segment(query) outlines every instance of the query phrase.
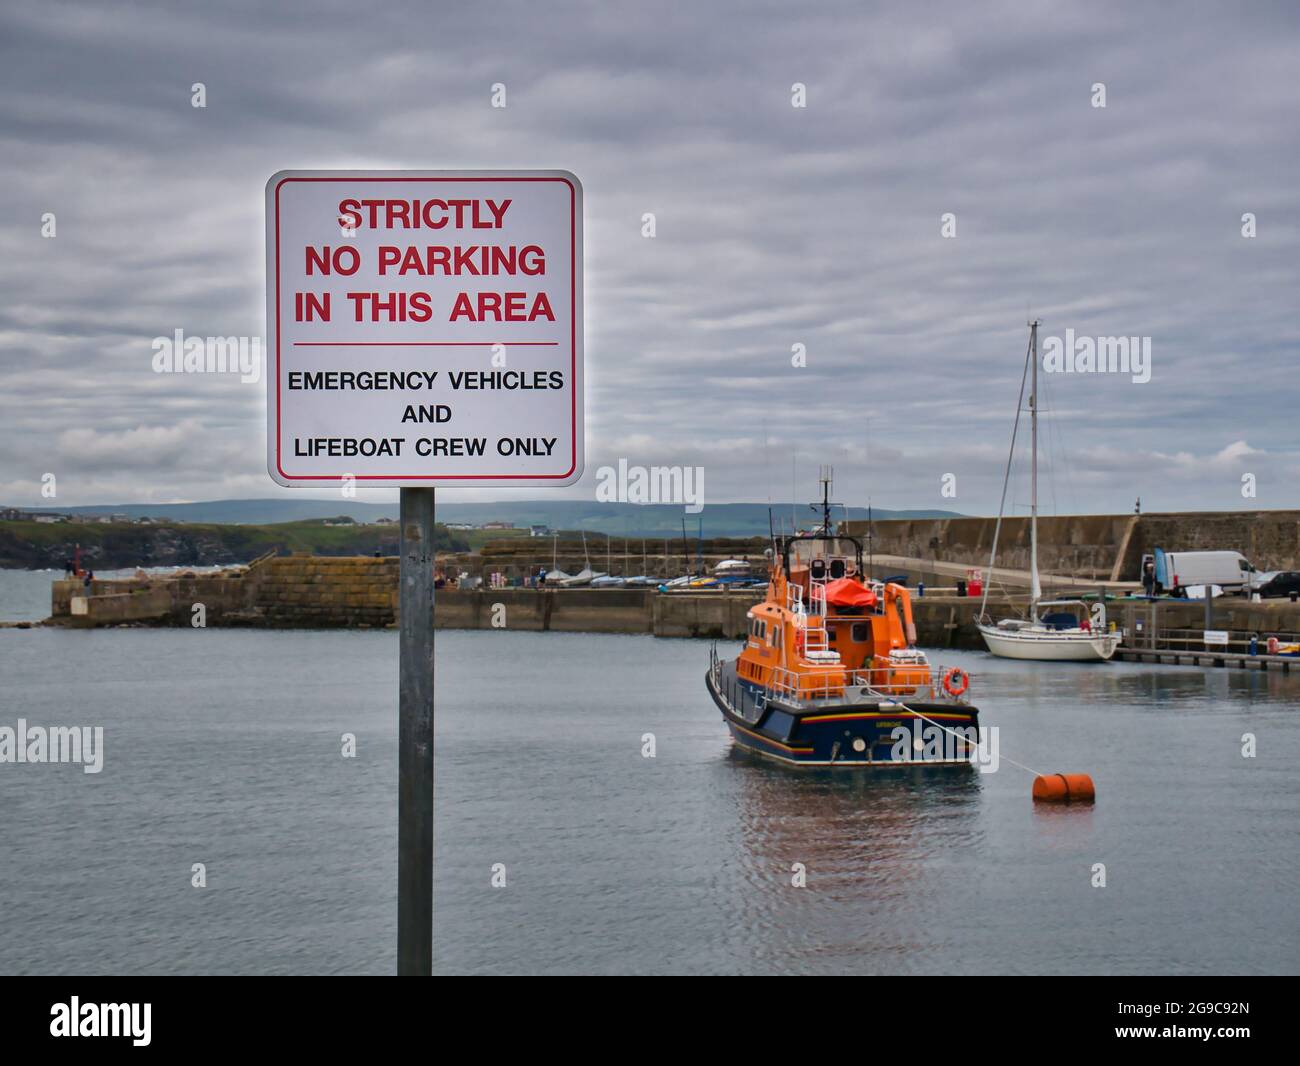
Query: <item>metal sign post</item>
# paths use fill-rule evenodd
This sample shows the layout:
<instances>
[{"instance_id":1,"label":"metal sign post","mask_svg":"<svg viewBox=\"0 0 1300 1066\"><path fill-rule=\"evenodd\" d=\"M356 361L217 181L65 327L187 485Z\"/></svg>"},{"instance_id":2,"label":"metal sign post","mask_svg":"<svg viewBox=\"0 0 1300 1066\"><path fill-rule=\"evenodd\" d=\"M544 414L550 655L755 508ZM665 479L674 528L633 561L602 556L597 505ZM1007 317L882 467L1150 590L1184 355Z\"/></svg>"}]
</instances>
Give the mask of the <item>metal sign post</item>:
<instances>
[{"instance_id":1,"label":"metal sign post","mask_svg":"<svg viewBox=\"0 0 1300 1066\"><path fill-rule=\"evenodd\" d=\"M398 975L427 976L432 974L434 722L434 560L435 488L402 488L400 492L401 553L400 560L400 596L398 826Z\"/></svg>"},{"instance_id":2,"label":"metal sign post","mask_svg":"<svg viewBox=\"0 0 1300 1066\"><path fill-rule=\"evenodd\" d=\"M434 487L562 487L580 480L584 463L582 189L577 177L565 171L301 171L274 174L266 186L267 370L267 472L285 488L340 489L349 500L358 488L401 489L398 837L398 974L429 975L432 971L434 716Z\"/></svg>"}]
</instances>

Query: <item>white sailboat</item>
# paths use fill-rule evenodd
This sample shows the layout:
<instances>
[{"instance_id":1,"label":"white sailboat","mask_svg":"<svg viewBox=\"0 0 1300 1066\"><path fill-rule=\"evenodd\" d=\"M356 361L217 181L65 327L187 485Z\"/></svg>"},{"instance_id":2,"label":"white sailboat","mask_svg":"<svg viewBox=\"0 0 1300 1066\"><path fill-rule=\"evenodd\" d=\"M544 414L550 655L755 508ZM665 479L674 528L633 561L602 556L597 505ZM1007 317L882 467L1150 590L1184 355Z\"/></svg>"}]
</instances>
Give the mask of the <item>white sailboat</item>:
<instances>
[{"instance_id":1,"label":"white sailboat","mask_svg":"<svg viewBox=\"0 0 1300 1066\"><path fill-rule=\"evenodd\" d=\"M558 534L552 534L553 542L553 556L552 567L544 573L543 587L557 587L562 586L564 582L570 579L571 575L559 569L557 560L558 546Z\"/></svg>"},{"instance_id":2,"label":"white sailboat","mask_svg":"<svg viewBox=\"0 0 1300 1066\"><path fill-rule=\"evenodd\" d=\"M643 561L642 574L626 578L626 585L630 587L652 587L659 584L659 579L649 575L648 560L645 540L643 537ZM626 541L625 543L625 555L626 553ZM625 570L628 568L625 562Z\"/></svg>"},{"instance_id":3,"label":"white sailboat","mask_svg":"<svg viewBox=\"0 0 1300 1066\"><path fill-rule=\"evenodd\" d=\"M626 577L613 575L612 570L612 536L607 534L607 572L593 578L591 584L593 588L619 588L626 586ZM626 551L625 559L624 576L626 573Z\"/></svg>"},{"instance_id":4,"label":"white sailboat","mask_svg":"<svg viewBox=\"0 0 1300 1066\"><path fill-rule=\"evenodd\" d=\"M976 624L991 654L1011 659L1049 661L1105 661L1112 657L1121 640L1121 633L1107 631L1104 599L1090 605L1081 600L1043 600L1037 553L1038 479L1037 431L1038 393L1037 320L1029 323L1031 332L1027 356L1032 372L1029 406L1031 419L1031 594L1027 617L1003 619L993 623L985 611L992 576L1011 466L1009 458L989 566ZM1015 428L1013 429L1012 450L1014 455ZM1049 608L1059 609L1048 613L1039 612ZM1018 429L1019 406L1015 422Z\"/></svg>"},{"instance_id":5,"label":"white sailboat","mask_svg":"<svg viewBox=\"0 0 1300 1066\"><path fill-rule=\"evenodd\" d=\"M584 569L576 575L563 578L557 582L562 587L580 587L592 585L593 580L607 576L604 572L598 572L591 569L586 540L585 531L582 531L582 538L585 564Z\"/></svg>"}]
</instances>

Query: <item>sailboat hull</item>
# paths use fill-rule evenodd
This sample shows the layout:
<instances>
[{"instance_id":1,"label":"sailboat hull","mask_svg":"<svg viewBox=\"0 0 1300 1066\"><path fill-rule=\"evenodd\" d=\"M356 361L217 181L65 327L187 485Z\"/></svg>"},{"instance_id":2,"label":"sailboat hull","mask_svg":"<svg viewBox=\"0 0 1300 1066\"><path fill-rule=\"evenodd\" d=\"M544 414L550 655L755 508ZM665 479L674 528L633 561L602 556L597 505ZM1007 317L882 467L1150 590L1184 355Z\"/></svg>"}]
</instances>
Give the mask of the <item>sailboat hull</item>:
<instances>
[{"instance_id":1,"label":"sailboat hull","mask_svg":"<svg viewBox=\"0 0 1300 1066\"><path fill-rule=\"evenodd\" d=\"M1037 629L1009 630L979 624L978 628L990 652L997 656L1010 659L1044 661L1107 661L1113 656L1121 638L1119 634L1095 634L1082 631Z\"/></svg>"}]
</instances>

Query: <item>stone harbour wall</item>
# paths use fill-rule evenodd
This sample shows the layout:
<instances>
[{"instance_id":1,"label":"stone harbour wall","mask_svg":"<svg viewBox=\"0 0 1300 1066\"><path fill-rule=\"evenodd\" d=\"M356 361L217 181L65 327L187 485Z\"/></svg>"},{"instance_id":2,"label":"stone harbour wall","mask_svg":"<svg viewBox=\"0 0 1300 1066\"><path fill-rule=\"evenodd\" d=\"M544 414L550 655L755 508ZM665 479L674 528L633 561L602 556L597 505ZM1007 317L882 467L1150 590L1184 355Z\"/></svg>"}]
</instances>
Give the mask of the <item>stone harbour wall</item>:
<instances>
[{"instance_id":1,"label":"stone harbour wall","mask_svg":"<svg viewBox=\"0 0 1300 1066\"><path fill-rule=\"evenodd\" d=\"M1261 570L1300 570L1300 510L1272 511L1126 514L1122 515L1042 516L1039 520L1039 557L1042 570L1087 579L1139 581L1141 556L1158 547L1168 550L1239 550ZM873 523L873 548L876 553L986 567L996 526L996 518L963 517L942 519L884 520ZM1023 571L1029 568L1029 518L1021 514L1003 518L996 566ZM865 521L847 522L847 531L863 539L868 532Z\"/></svg>"},{"instance_id":2,"label":"stone harbour wall","mask_svg":"<svg viewBox=\"0 0 1300 1066\"><path fill-rule=\"evenodd\" d=\"M259 626L271 628L362 628L395 626L398 617L399 563L397 558L288 556L262 560L247 568L216 573L94 581L88 591L80 580L54 581L51 623L79 627L127 625L190 626L197 606L202 603L207 626ZM661 594L652 589L446 589L435 593L437 628L651 634L662 637L737 639L747 633L747 611L763 597L757 590L711 591ZM981 648L983 643L972 622L980 604L978 598L913 593L912 602L919 644L929 647ZM1300 606L1284 600L1253 604L1234 596L1215 602L1212 628L1269 633L1300 632ZM1133 629L1140 618L1146 629L1204 629L1204 604L1163 602L1154 608L1144 601L1113 601L1109 606L1109 619ZM996 618L1024 611L1025 597L1002 593L990 598L989 610Z\"/></svg>"},{"instance_id":3,"label":"stone harbour wall","mask_svg":"<svg viewBox=\"0 0 1300 1066\"><path fill-rule=\"evenodd\" d=\"M73 626L92 626L134 624L191 626L196 616L196 606L201 604L206 626L253 625L296 628L389 626L397 622L398 558L289 556L265 558L245 568L207 573L182 572L176 575L146 575L121 579L96 579L87 588L80 579L66 579L53 582L51 622Z\"/></svg>"},{"instance_id":4,"label":"stone harbour wall","mask_svg":"<svg viewBox=\"0 0 1300 1066\"><path fill-rule=\"evenodd\" d=\"M397 558L291 556L271 559L252 576L245 619L273 626L302 627L383 627L396 623L399 589L399 562Z\"/></svg>"}]
</instances>

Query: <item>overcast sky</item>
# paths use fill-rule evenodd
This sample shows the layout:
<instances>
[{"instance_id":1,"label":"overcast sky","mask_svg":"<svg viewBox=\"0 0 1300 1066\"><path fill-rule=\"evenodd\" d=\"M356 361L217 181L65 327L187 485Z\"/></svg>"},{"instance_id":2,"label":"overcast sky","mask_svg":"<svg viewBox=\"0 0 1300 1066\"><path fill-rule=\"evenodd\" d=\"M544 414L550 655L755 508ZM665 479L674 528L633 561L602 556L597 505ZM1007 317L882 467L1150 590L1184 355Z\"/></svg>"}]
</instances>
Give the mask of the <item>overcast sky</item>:
<instances>
[{"instance_id":1,"label":"overcast sky","mask_svg":"<svg viewBox=\"0 0 1300 1066\"><path fill-rule=\"evenodd\" d=\"M1044 335L1151 337L1151 381L1101 373L1044 378L1045 507L1061 512L1151 510L1300 506L1300 319L1300 9L1294 4L995 4L729 3L311 4L301 10L261 3L46 3L0 11L0 162L6 199L0 267L0 503L59 505L287 495L265 473L265 386L208 375L155 375L151 339L161 335L264 335L263 188L271 173L286 168L566 168L582 178L586 201L587 478L567 494L591 496L602 464L703 466L708 501L779 500L814 497L817 463L834 463L839 501L995 513L1027 341L1026 315L1040 317ZM57 500L40 499L41 474L57 475ZM1257 498L1242 500L1242 475L1255 475ZM193 83L205 83L207 107L191 107ZM793 83L807 85L807 107L792 107ZM807 367L791 366L791 345L806 345ZM490 106L496 82L507 86L507 107ZM956 215L956 238L941 236L943 214ZM57 237L41 236L45 213L56 214ZM1242 237L1244 213L1256 215L1257 237ZM657 236L642 237L644 213L656 214ZM538 490L496 491L495 498L536 498ZM955 474L956 498L940 495L947 474Z\"/></svg>"}]
</instances>

